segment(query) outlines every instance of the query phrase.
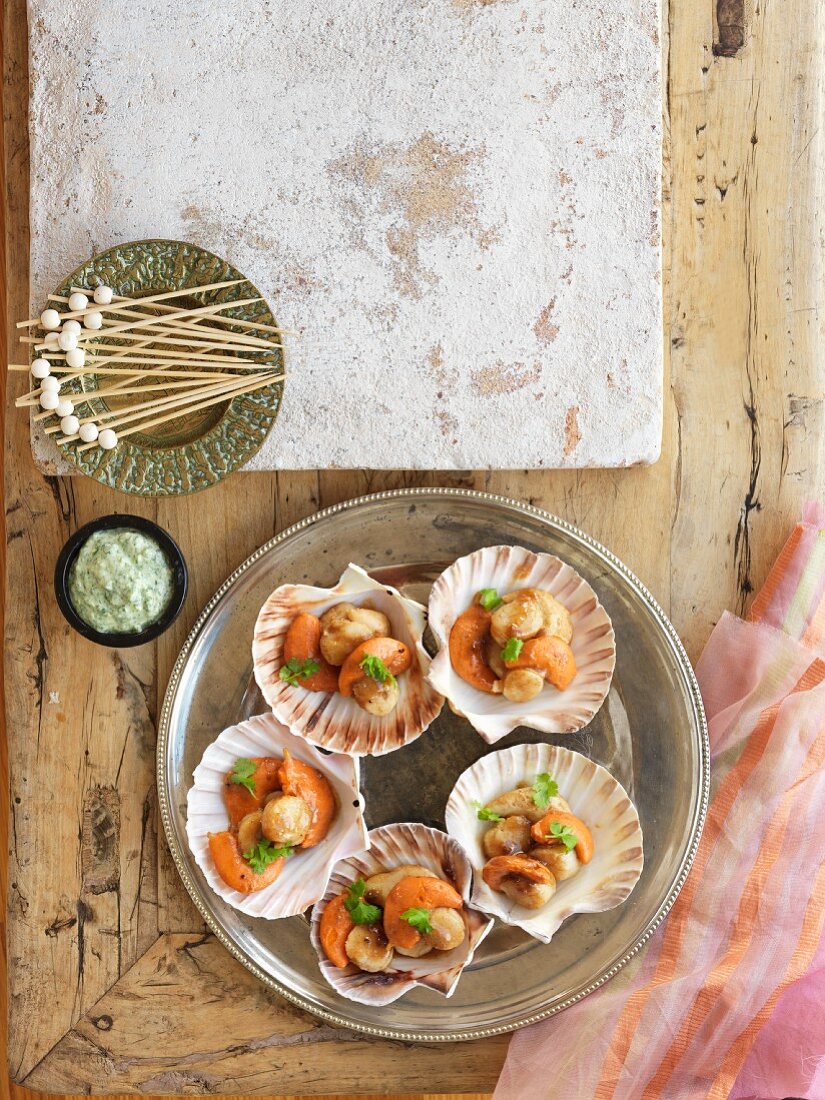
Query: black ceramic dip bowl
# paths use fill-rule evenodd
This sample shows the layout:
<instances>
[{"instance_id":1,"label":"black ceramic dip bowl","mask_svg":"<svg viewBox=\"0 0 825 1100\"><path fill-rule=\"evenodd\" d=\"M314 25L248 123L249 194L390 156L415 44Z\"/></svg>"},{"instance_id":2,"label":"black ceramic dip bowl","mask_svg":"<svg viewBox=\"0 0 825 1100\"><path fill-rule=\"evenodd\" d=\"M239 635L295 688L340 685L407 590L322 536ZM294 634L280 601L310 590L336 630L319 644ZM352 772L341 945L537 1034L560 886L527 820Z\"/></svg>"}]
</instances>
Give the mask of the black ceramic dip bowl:
<instances>
[{"instance_id":1,"label":"black ceramic dip bowl","mask_svg":"<svg viewBox=\"0 0 825 1100\"><path fill-rule=\"evenodd\" d=\"M116 648L131 647L144 644L158 637L174 622L181 610L187 593L188 577L186 563L179 547L169 534L155 523L141 517L123 514L113 514L96 519L82 527L64 544L56 564L54 585L58 604L66 620L79 634L100 645ZM171 571L171 593L160 616L139 631L121 632L98 630L81 617L74 605L70 593L70 578L72 567L85 543L96 532L114 530L136 531L145 535L159 547Z\"/></svg>"}]
</instances>

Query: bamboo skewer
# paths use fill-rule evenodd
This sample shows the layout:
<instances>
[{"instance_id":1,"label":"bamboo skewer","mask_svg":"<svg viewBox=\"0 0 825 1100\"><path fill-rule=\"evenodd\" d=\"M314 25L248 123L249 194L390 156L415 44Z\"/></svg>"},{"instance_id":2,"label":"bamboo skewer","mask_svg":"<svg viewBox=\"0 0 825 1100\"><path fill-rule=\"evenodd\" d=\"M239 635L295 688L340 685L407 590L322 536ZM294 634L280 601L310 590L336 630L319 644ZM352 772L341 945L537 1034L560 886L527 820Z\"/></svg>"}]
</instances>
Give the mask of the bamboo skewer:
<instances>
[{"instance_id":1,"label":"bamboo skewer","mask_svg":"<svg viewBox=\"0 0 825 1100\"><path fill-rule=\"evenodd\" d=\"M172 343L185 347L199 347L208 345L217 349L247 353L268 353L284 346L260 342L249 342L255 338L240 337L240 341L233 340L231 334L216 330L212 332L206 329L199 330L206 336L209 332L209 339L193 340L189 337L189 330L185 328L171 327L167 328L151 323L145 323L141 320L132 324L133 332L123 332L115 322L106 322L102 328L97 330L83 330L78 334L78 346L87 348L99 340L111 337L118 340L133 341L142 339L150 332L154 342L163 344ZM21 337L19 342L35 344L35 350L49 349L43 337L33 339Z\"/></svg>"},{"instance_id":2,"label":"bamboo skewer","mask_svg":"<svg viewBox=\"0 0 825 1100\"><path fill-rule=\"evenodd\" d=\"M88 442L78 449L84 452L95 446L111 450L120 435L128 435L258 390L284 380L272 353L283 349L280 327L223 315L264 300L259 296L216 302L185 309L167 300L250 282L245 278L197 287L186 287L134 299L114 294L107 288L99 303L87 300L96 292L76 287L70 292L86 295L84 309L51 312L60 325L38 337L33 331L42 323L40 317L17 323L17 329L29 329L31 334L18 336L21 343L30 345L50 366L42 368L46 379L32 378L37 386L15 401L16 407L30 407L35 423L58 418L57 409L33 409L40 402L56 404L54 384L94 378L95 390L58 390L78 433L65 435L57 422L44 429L60 445L75 442L92 425L91 436L103 435L103 442ZM75 357L57 345L56 334L62 342L87 352L82 366L70 367L66 361ZM111 396L122 401L122 407L95 412L94 402ZM80 318L87 324L74 326L77 339L64 340L66 320ZM49 303L70 304L67 295L49 295ZM9 371L30 372L31 364L9 364ZM88 415L81 417L74 411L85 406ZM52 378L52 387L43 384Z\"/></svg>"},{"instance_id":3,"label":"bamboo skewer","mask_svg":"<svg viewBox=\"0 0 825 1100\"><path fill-rule=\"evenodd\" d=\"M286 329L276 325L270 325L260 322L236 319L221 319L215 319L222 324L229 324L246 329L263 331L279 335L281 334L298 336L301 334L294 330ZM121 304L127 303L130 299L114 294L112 301ZM163 305L156 308L166 313L173 311L174 307ZM82 287L72 287L70 292L89 293ZM137 299L138 303L146 299ZM193 328L198 322L192 322ZM109 305L109 309L114 308Z\"/></svg>"},{"instance_id":4,"label":"bamboo skewer","mask_svg":"<svg viewBox=\"0 0 825 1100\"><path fill-rule=\"evenodd\" d=\"M238 357L211 354L199 351L189 353L173 350L159 349L149 346L157 341L149 341L140 345L124 347L113 344L99 344L86 348L87 356L96 362L104 362L108 356L102 355L98 358L98 353L113 352L119 357L136 362L141 361L140 352L143 351L155 361L164 361L177 362L181 360L195 364L215 363L248 367L272 366L272 364L264 360L245 359ZM46 353L44 357L51 361L65 358L65 352L55 351Z\"/></svg>"},{"instance_id":5,"label":"bamboo skewer","mask_svg":"<svg viewBox=\"0 0 825 1100\"><path fill-rule=\"evenodd\" d=\"M138 403L121 409L117 409L81 419L81 424L93 421L100 423L101 428L106 427L116 428L137 419L141 419L154 412L175 408L181 409L181 414L185 413L189 405L199 397L210 395L221 395L234 394L239 387L230 383L217 383L193 389L184 394L169 395ZM55 441L61 445L77 438L77 434L70 436L62 436ZM262 375L257 381L266 376Z\"/></svg>"},{"instance_id":6,"label":"bamboo skewer","mask_svg":"<svg viewBox=\"0 0 825 1100\"><path fill-rule=\"evenodd\" d=\"M76 373L66 374L61 377L61 383L72 381L83 376L86 372L85 364L83 368L77 368ZM136 350L151 344L152 340L146 340L139 344L135 345ZM125 357L114 357L109 361L114 362L118 362L122 358L126 358ZM52 356L52 352L47 358L50 363L54 362ZM129 380L126 379L118 385L127 385Z\"/></svg>"},{"instance_id":7,"label":"bamboo skewer","mask_svg":"<svg viewBox=\"0 0 825 1100\"><path fill-rule=\"evenodd\" d=\"M189 338L194 331L201 337L236 347L244 347L253 350L270 349L283 346L272 341L242 333L231 332L178 321L173 323L165 317L151 314L137 314L129 310L129 316L133 318L139 316L145 323L137 327L150 328L164 335L158 339L163 339L166 333ZM111 321L104 319L103 332L111 327ZM100 334L101 330L84 330ZM209 319L214 320L216 315L211 315Z\"/></svg>"},{"instance_id":8,"label":"bamboo skewer","mask_svg":"<svg viewBox=\"0 0 825 1100\"><path fill-rule=\"evenodd\" d=\"M129 428L118 434L121 439L135 433L161 424L177 418L182 413L172 412ZM284 376L277 376L273 378L257 383L253 386L233 394L232 396L240 396L254 392L271 384L276 381L281 380ZM185 412L196 412L227 399L226 396L217 396L188 408ZM78 453L85 452L98 445L96 443L89 443L78 447Z\"/></svg>"},{"instance_id":9,"label":"bamboo skewer","mask_svg":"<svg viewBox=\"0 0 825 1100\"><path fill-rule=\"evenodd\" d=\"M170 360L160 356L116 356L89 357L83 368L69 367L65 369L94 373L98 366L103 366L114 360L137 366L135 373L139 373L138 367L163 365L184 367L189 366L193 367L200 366L213 369L225 362L227 372L231 370L241 372L275 368L274 363L260 362L213 359L205 359L184 357L182 361L177 359ZM59 369L65 365L65 359L55 354L47 357L50 364L55 368Z\"/></svg>"},{"instance_id":10,"label":"bamboo skewer","mask_svg":"<svg viewBox=\"0 0 825 1100\"><path fill-rule=\"evenodd\" d=\"M208 348L216 350L236 351L244 354L265 353L284 345L266 344L261 345L255 344L236 343L225 338L228 334L215 330L216 338L200 340L180 337L187 334L189 330L167 329L156 329L152 326L142 326L152 333L151 342L167 344L189 348ZM78 345L86 348L92 346L95 341L106 338L111 334L109 328L105 325L101 330L83 330L79 335ZM147 339L146 332L117 333L113 338L119 341L130 342L141 341ZM47 347L43 337L28 337L22 336L18 338L20 343L34 345L36 349ZM199 330L205 337L214 330L208 329ZM178 335L166 335L167 332Z\"/></svg>"},{"instance_id":11,"label":"bamboo skewer","mask_svg":"<svg viewBox=\"0 0 825 1100\"><path fill-rule=\"evenodd\" d=\"M140 377L147 377L155 375L162 375L166 377L202 378L204 372L200 371L170 370L147 368L140 372ZM135 369L103 367L95 367L88 370L84 369L81 373L122 376L135 376ZM52 373L60 376L62 381L63 376L74 371L78 377L77 369L54 365ZM9 364L9 371L30 373L30 364ZM244 376L224 372L223 377L227 379L242 380Z\"/></svg>"},{"instance_id":12,"label":"bamboo skewer","mask_svg":"<svg viewBox=\"0 0 825 1100\"><path fill-rule=\"evenodd\" d=\"M219 303L188 310L182 310L176 313L168 315L169 320L194 316L208 316L230 308L239 307L263 300L259 298L250 298L236 301ZM120 325L118 324L108 328L106 335L111 336L122 331L130 331L139 327L148 328L153 326L148 322L151 318L147 316L147 322L131 321ZM101 330L84 330L91 335L83 337L91 340L99 337ZM64 314L64 318L71 314ZM89 312L86 309L83 313Z\"/></svg>"},{"instance_id":13,"label":"bamboo skewer","mask_svg":"<svg viewBox=\"0 0 825 1100\"><path fill-rule=\"evenodd\" d=\"M144 394L155 392L192 389L193 379L159 382L154 384L119 388L119 384L99 389L76 392L61 390L61 395L69 398L75 406L75 412L79 406L86 405L97 399L130 394ZM37 397L32 400L18 400L17 407L32 407L38 404ZM56 415L54 411L45 410L32 418L37 421ZM208 376L204 376L205 382L230 381L223 376ZM58 427L46 428L47 435L57 431ZM96 419L98 415L105 416L107 412L88 417L88 419Z\"/></svg>"},{"instance_id":14,"label":"bamboo skewer","mask_svg":"<svg viewBox=\"0 0 825 1100\"><path fill-rule=\"evenodd\" d=\"M221 289L249 282L249 280L243 278L194 287L189 287L161 293L157 295L131 299L122 299L129 304L148 304L188 294L192 294ZM83 310L71 311L61 315L61 320L81 317L91 310L99 310L107 307L101 307L91 301ZM22 328L40 325L40 316L16 323L16 328ZM54 295L49 295L49 300L55 300L64 302L68 299ZM91 296L88 290L80 289L81 293ZM259 299L251 299L250 301L261 300Z\"/></svg>"}]
</instances>

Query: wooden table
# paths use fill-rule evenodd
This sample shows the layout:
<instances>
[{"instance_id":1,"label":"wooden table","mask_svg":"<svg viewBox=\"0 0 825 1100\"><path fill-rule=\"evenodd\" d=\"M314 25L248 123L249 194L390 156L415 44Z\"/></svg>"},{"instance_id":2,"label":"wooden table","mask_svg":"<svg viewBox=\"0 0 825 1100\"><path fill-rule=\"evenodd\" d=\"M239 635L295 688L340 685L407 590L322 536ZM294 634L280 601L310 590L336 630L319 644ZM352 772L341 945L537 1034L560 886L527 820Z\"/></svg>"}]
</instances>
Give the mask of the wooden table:
<instances>
[{"instance_id":1,"label":"wooden table","mask_svg":"<svg viewBox=\"0 0 825 1100\"><path fill-rule=\"evenodd\" d=\"M344 472L237 476L202 495L162 502L118 496L87 479L47 479L33 469L25 417L9 414L6 438L6 510L8 530L6 677L10 779L8 948L11 1016L9 1055L11 1077L31 1088L60 1092L103 1091L266 1093L481 1091L492 1089L506 1049L507 1038L421 1050L407 1044L373 1041L325 1027L265 991L207 935L176 874L158 827L154 774L155 722L170 667L196 614L225 576L265 539L319 507L370 491L405 485L460 484L526 499L581 526L624 558L667 609L695 659L723 608L743 611L807 499L823 490L822 287L819 272L823 227L823 42L818 0L758 0L754 15L745 0L673 0L665 42L669 147L666 158L667 334L669 357L663 457L656 466L609 472L427 474ZM51 579L58 548L77 525L119 508L154 518L178 538L192 569L192 591L180 621L157 645L119 652L94 648L69 630L56 607ZM6 143L9 318L28 315L27 266L26 12L24 0L6 4Z\"/></svg>"}]
</instances>

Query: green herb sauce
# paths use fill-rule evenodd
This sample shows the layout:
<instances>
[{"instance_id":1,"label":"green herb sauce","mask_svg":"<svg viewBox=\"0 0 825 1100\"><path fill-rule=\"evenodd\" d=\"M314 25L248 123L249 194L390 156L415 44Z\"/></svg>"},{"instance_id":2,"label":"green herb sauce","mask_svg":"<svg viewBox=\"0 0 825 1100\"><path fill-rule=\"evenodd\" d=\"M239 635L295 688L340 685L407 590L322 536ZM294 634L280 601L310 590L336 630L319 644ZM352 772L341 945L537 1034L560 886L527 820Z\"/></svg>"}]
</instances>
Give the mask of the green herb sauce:
<instances>
[{"instance_id":1,"label":"green herb sauce","mask_svg":"<svg viewBox=\"0 0 825 1100\"><path fill-rule=\"evenodd\" d=\"M91 627L101 633L138 633L159 619L168 605L173 593L173 572L164 552L154 539L135 529L122 528L96 531L84 542L70 569L68 585L70 599L78 615Z\"/></svg>"}]
</instances>

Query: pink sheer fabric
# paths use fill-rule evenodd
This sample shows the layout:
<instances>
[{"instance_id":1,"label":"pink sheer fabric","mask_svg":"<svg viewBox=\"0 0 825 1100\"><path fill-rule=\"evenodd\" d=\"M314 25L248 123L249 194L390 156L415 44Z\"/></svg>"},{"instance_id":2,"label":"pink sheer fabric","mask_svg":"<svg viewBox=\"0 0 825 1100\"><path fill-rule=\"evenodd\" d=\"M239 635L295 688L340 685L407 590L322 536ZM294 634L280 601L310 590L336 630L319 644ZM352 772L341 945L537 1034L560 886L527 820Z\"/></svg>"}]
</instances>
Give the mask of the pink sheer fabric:
<instances>
[{"instance_id":1,"label":"pink sheer fabric","mask_svg":"<svg viewBox=\"0 0 825 1100\"><path fill-rule=\"evenodd\" d=\"M820 659L825 635L825 512L811 506L793 533L754 604L749 623L725 613L713 633L696 669L708 716L713 762L712 803L693 870L671 913L645 951L605 987L568 1010L513 1037L494 1100L656 1100L811 1098L825 1100L825 660Z\"/></svg>"}]
</instances>

